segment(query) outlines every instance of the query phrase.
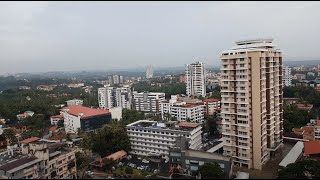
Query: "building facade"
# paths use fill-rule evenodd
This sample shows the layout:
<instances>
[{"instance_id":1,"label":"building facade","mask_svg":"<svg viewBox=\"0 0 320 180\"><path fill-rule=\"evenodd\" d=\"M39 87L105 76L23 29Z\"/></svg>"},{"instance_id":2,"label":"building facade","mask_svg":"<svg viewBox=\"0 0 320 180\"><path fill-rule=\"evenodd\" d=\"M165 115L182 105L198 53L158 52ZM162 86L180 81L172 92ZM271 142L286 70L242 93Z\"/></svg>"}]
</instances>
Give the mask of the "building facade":
<instances>
[{"instance_id":1,"label":"building facade","mask_svg":"<svg viewBox=\"0 0 320 180\"><path fill-rule=\"evenodd\" d=\"M70 100L66 101L67 105L67 106L78 105L83 105L83 100L77 99L72 99L74 100Z\"/></svg>"},{"instance_id":2,"label":"building facade","mask_svg":"<svg viewBox=\"0 0 320 180\"><path fill-rule=\"evenodd\" d=\"M181 171L190 175L197 175L198 173L199 167L205 164L206 163L218 163L225 174L225 178L229 178L231 176L233 164L232 158L229 156L224 156L220 154L196 150L189 149L188 146L188 141L184 138L186 137L178 137L174 146L170 147L170 155L169 153L170 165L171 169L173 168L177 168L183 170Z\"/></svg>"},{"instance_id":3,"label":"building facade","mask_svg":"<svg viewBox=\"0 0 320 180\"><path fill-rule=\"evenodd\" d=\"M182 123L172 122L160 123L156 121L142 120L130 124L126 126L128 136L129 136L132 152L130 153L136 154L142 156L153 154L158 154L168 158L169 154L169 147L173 146L177 137L182 136L186 137L189 141L189 149L199 149L202 142L202 136L201 138L202 128L200 124L193 123L189 123L181 122Z\"/></svg>"},{"instance_id":4,"label":"building facade","mask_svg":"<svg viewBox=\"0 0 320 180\"><path fill-rule=\"evenodd\" d=\"M221 70L221 113L223 128L223 137L225 141L224 149L224 153L235 158L235 164L249 168L260 169L269 160L271 155L282 145L283 127L282 80L282 55L280 51L276 49L272 39L256 39L236 42L237 46L221 53L221 61L222 65Z\"/></svg>"},{"instance_id":5,"label":"building facade","mask_svg":"<svg viewBox=\"0 0 320 180\"><path fill-rule=\"evenodd\" d=\"M202 103L188 103L181 101L177 101L178 97L176 95L172 95L170 100L161 102L161 113L162 119L168 119L168 114L170 114L170 117L174 117L177 121L181 121L183 122L187 121L195 123L203 123L204 121L205 105Z\"/></svg>"},{"instance_id":6,"label":"building facade","mask_svg":"<svg viewBox=\"0 0 320 180\"><path fill-rule=\"evenodd\" d=\"M219 110L221 106L220 105L221 103L219 99L207 98L209 99L206 99L203 101L205 106L205 114L210 116L214 115L217 111L218 108Z\"/></svg>"},{"instance_id":7,"label":"building facade","mask_svg":"<svg viewBox=\"0 0 320 180\"><path fill-rule=\"evenodd\" d=\"M64 143L57 142L53 141L49 141L37 138L30 138L20 142L21 146L16 148L12 147L9 148L8 151L0 153L1 162L0 163L0 178L3 179L77 179L77 175L76 162L75 154L76 150Z\"/></svg>"},{"instance_id":8,"label":"building facade","mask_svg":"<svg viewBox=\"0 0 320 180\"><path fill-rule=\"evenodd\" d=\"M58 125L59 121L63 121L64 118L63 115L55 115L57 116L52 116L50 117L51 125Z\"/></svg>"},{"instance_id":9,"label":"building facade","mask_svg":"<svg viewBox=\"0 0 320 180\"><path fill-rule=\"evenodd\" d=\"M185 69L186 87L186 93L189 97L192 96L200 96L205 97L206 95L206 74L204 66L204 64L200 62L195 62L197 63L187 64Z\"/></svg>"},{"instance_id":10,"label":"building facade","mask_svg":"<svg viewBox=\"0 0 320 180\"><path fill-rule=\"evenodd\" d=\"M104 109L109 109L115 107L119 107L129 109L131 109L132 97L131 89L129 85L123 85L119 87L112 87L109 85L104 85L104 87L98 89L98 94L99 108Z\"/></svg>"},{"instance_id":11,"label":"building facade","mask_svg":"<svg viewBox=\"0 0 320 180\"><path fill-rule=\"evenodd\" d=\"M165 93L151 92L143 92L139 93L135 91L134 93L133 91L133 108L139 111L142 111L148 113L152 113L157 114L161 113L161 110L160 105L165 99Z\"/></svg>"},{"instance_id":12,"label":"building facade","mask_svg":"<svg viewBox=\"0 0 320 180\"><path fill-rule=\"evenodd\" d=\"M70 106L63 108L60 113L63 115L64 119L64 126L66 133L71 133L76 134L78 133L78 129L80 129L86 132L95 130L102 127L106 124L110 123L112 119L111 114L108 110L96 109L94 109L82 106Z\"/></svg>"},{"instance_id":13,"label":"building facade","mask_svg":"<svg viewBox=\"0 0 320 180\"><path fill-rule=\"evenodd\" d=\"M291 83L292 79L291 72L291 68L287 66L283 66L282 73L283 71L283 86L289 86L293 85Z\"/></svg>"}]
</instances>

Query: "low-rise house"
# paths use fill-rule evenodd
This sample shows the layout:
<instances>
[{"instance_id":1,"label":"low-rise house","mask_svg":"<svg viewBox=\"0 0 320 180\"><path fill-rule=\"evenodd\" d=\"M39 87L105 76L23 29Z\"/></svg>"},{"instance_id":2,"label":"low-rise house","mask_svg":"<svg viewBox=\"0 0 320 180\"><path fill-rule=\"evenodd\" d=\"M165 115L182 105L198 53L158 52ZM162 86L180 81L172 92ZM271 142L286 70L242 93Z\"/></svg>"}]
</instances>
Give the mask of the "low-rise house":
<instances>
[{"instance_id":1,"label":"low-rise house","mask_svg":"<svg viewBox=\"0 0 320 180\"><path fill-rule=\"evenodd\" d=\"M67 105L68 106L79 105L83 105L83 100L77 99L72 99L74 100L70 100L66 101Z\"/></svg>"},{"instance_id":2,"label":"low-rise house","mask_svg":"<svg viewBox=\"0 0 320 180\"><path fill-rule=\"evenodd\" d=\"M298 128L294 128L292 129L293 133L294 134L300 136L302 136L303 139L312 141L312 139L313 141L315 137L314 134L314 127L312 126L303 126L305 127Z\"/></svg>"},{"instance_id":3,"label":"low-rise house","mask_svg":"<svg viewBox=\"0 0 320 180\"><path fill-rule=\"evenodd\" d=\"M52 116L50 117L51 125L58 125L59 120L60 121L63 121L64 119L63 115L55 115L57 116Z\"/></svg>"},{"instance_id":4,"label":"low-rise house","mask_svg":"<svg viewBox=\"0 0 320 180\"><path fill-rule=\"evenodd\" d=\"M303 110L305 110L309 112L313 107L313 105L311 104L294 104L296 105L298 109Z\"/></svg>"},{"instance_id":5,"label":"low-rise house","mask_svg":"<svg viewBox=\"0 0 320 180\"><path fill-rule=\"evenodd\" d=\"M284 102L289 105L294 104L298 102L299 102L299 98L283 98Z\"/></svg>"},{"instance_id":6,"label":"low-rise house","mask_svg":"<svg viewBox=\"0 0 320 180\"><path fill-rule=\"evenodd\" d=\"M319 140L316 140L312 141L304 142L304 155L310 158L314 158L315 159L320 160L320 142Z\"/></svg>"},{"instance_id":7,"label":"low-rise house","mask_svg":"<svg viewBox=\"0 0 320 180\"><path fill-rule=\"evenodd\" d=\"M233 162L232 158L228 156L224 156L220 154L213 153L202 151L189 149L188 146L188 142L185 137L178 137L175 142L175 146L170 147L169 154L170 169L176 168L181 169L182 169L184 173L186 173L190 175L197 175L199 167L205 164L206 163L218 163L224 172L226 179L230 177L232 173Z\"/></svg>"}]
</instances>

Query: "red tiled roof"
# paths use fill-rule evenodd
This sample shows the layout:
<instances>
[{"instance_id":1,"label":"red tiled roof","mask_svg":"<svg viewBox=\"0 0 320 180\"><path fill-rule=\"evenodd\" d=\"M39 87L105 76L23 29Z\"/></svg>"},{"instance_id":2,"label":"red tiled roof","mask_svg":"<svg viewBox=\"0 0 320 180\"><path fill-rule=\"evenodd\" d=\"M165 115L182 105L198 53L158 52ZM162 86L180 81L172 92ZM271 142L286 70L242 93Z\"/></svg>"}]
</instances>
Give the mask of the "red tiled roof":
<instances>
[{"instance_id":1,"label":"red tiled roof","mask_svg":"<svg viewBox=\"0 0 320 180\"><path fill-rule=\"evenodd\" d=\"M20 141L21 142L19 143L26 144L36 141L40 140L41 139L36 137L33 137Z\"/></svg>"},{"instance_id":2,"label":"red tiled roof","mask_svg":"<svg viewBox=\"0 0 320 180\"><path fill-rule=\"evenodd\" d=\"M204 104L202 103L194 103L190 104L181 105L178 107L191 108L196 107Z\"/></svg>"},{"instance_id":3,"label":"red tiled roof","mask_svg":"<svg viewBox=\"0 0 320 180\"><path fill-rule=\"evenodd\" d=\"M49 128L49 131L53 131L57 130L58 126L53 126Z\"/></svg>"},{"instance_id":4,"label":"red tiled roof","mask_svg":"<svg viewBox=\"0 0 320 180\"><path fill-rule=\"evenodd\" d=\"M89 118L90 117L102 115L111 114L111 112L107 110L98 109L94 109L78 105L74 105L72 106L64 107L63 110L69 109L68 113L72 115L77 116L81 113L83 113L83 116L82 114L81 119L85 118Z\"/></svg>"},{"instance_id":5,"label":"red tiled roof","mask_svg":"<svg viewBox=\"0 0 320 180\"><path fill-rule=\"evenodd\" d=\"M120 151L119 151L108 156L105 158L116 160L122 159L121 158L126 155L128 154L124 151L122 150Z\"/></svg>"},{"instance_id":6,"label":"red tiled roof","mask_svg":"<svg viewBox=\"0 0 320 180\"><path fill-rule=\"evenodd\" d=\"M319 126L320 126L320 120L317 120L316 125Z\"/></svg>"},{"instance_id":7,"label":"red tiled roof","mask_svg":"<svg viewBox=\"0 0 320 180\"><path fill-rule=\"evenodd\" d=\"M177 124L177 126L182 127L188 127L195 128L199 126L199 124L195 123L183 122L181 122Z\"/></svg>"},{"instance_id":8,"label":"red tiled roof","mask_svg":"<svg viewBox=\"0 0 320 180\"><path fill-rule=\"evenodd\" d=\"M305 155L316 154L320 154L320 141L316 140L317 141L312 141L304 142L304 153Z\"/></svg>"},{"instance_id":9,"label":"red tiled roof","mask_svg":"<svg viewBox=\"0 0 320 180\"><path fill-rule=\"evenodd\" d=\"M54 116L49 117L51 118L64 118L64 116L62 115L56 115Z\"/></svg>"},{"instance_id":10,"label":"red tiled roof","mask_svg":"<svg viewBox=\"0 0 320 180\"><path fill-rule=\"evenodd\" d=\"M209 98L207 99L206 99L202 102L216 102L221 101L219 99Z\"/></svg>"},{"instance_id":11,"label":"red tiled roof","mask_svg":"<svg viewBox=\"0 0 320 180\"><path fill-rule=\"evenodd\" d=\"M25 117L29 116L29 115L25 113L23 114L18 114L17 116L21 117Z\"/></svg>"}]
</instances>

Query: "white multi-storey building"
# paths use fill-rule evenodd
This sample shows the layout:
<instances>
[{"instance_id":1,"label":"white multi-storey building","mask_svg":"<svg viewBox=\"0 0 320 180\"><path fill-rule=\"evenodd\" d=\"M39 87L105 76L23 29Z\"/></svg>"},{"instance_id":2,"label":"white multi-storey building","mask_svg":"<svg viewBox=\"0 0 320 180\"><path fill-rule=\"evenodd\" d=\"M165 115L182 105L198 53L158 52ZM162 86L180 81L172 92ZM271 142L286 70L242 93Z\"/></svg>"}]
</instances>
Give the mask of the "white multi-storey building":
<instances>
[{"instance_id":1,"label":"white multi-storey building","mask_svg":"<svg viewBox=\"0 0 320 180\"><path fill-rule=\"evenodd\" d=\"M160 103L164 101L165 99L165 93L151 92L143 92L139 93L135 91L133 93L133 106L136 110L141 111L148 113L159 113L161 112Z\"/></svg>"},{"instance_id":2,"label":"white multi-storey building","mask_svg":"<svg viewBox=\"0 0 320 180\"><path fill-rule=\"evenodd\" d=\"M177 137L182 136L186 137L189 141L189 148L195 150L199 149L202 141L201 135L202 131L202 128L200 124L181 122L180 123L174 122L169 122L161 123L154 121L145 120L141 120L130 124L126 126L128 136L129 136L132 151L130 152L141 156L146 156L152 154L156 154L161 155L164 157L169 157L169 147L174 146Z\"/></svg>"},{"instance_id":3,"label":"white multi-storey building","mask_svg":"<svg viewBox=\"0 0 320 180\"><path fill-rule=\"evenodd\" d=\"M111 87L110 85L106 85L102 88L99 88L98 90L98 94L99 108L105 109L109 109L115 107L119 107L124 108L131 109L132 93L129 85L123 85L120 87Z\"/></svg>"},{"instance_id":4,"label":"white multi-storey building","mask_svg":"<svg viewBox=\"0 0 320 180\"><path fill-rule=\"evenodd\" d=\"M283 103L282 96L283 92L282 83L282 53L276 48L271 39L256 39L236 42L237 46L229 50L222 52L221 57L221 112L224 143L224 154L234 157L234 163L241 166L256 169L260 169L281 146L283 137Z\"/></svg>"},{"instance_id":5,"label":"white multi-storey building","mask_svg":"<svg viewBox=\"0 0 320 180\"><path fill-rule=\"evenodd\" d=\"M146 74L146 78L148 78L148 79L153 77L153 69L151 65L147 67Z\"/></svg>"},{"instance_id":6,"label":"white multi-storey building","mask_svg":"<svg viewBox=\"0 0 320 180\"><path fill-rule=\"evenodd\" d=\"M284 86L291 86L292 77L291 74L291 68L287 66L283 66L282 73L283 71L283 76L281 77L283 77L282 81Z\"/></svg>"},{"instance_id":7,"label":"white multi-storey building","mask_svg":"<svg viewBox=\"0 0 320 180\"><path fill-rule=\"evenodd\" d=\"M195 103L189 104L185 102L176 100L179 98L175 95L172 95L170 100L168 101L163 101L161 104L161 111L162 119L166 119L166 117L169 113L171 117L175 117L178 121L188 121L196 123L203 123L204 120L205 106L203 103Z\"/></svg>"},{"instance_id":8,"label":"white multi-storey building","mask_svg":"<svg viewBox=\"0 0 320 180\"><path fill-rule=\"evenodd\" d=\"M203 63L199 62L195 62L197 63L187 64L186 63L185 75L186 73L185 79L186 77L186 93L189 97L192 96L200 96L205 97L206 95L206 74L205 69Z\"/></svg>"},{"instance_id":9,"label":"white multi-storey building","mask_svg":"<svg viewBox=\"0 0 320 180\"><path fill-rule=\"evenodd\" d=\"M66 101L66 102L68 106L77 105L83 105L83 100L77 99L72 99L74 100L70 100Z\"/></svg>"}]
</instances>

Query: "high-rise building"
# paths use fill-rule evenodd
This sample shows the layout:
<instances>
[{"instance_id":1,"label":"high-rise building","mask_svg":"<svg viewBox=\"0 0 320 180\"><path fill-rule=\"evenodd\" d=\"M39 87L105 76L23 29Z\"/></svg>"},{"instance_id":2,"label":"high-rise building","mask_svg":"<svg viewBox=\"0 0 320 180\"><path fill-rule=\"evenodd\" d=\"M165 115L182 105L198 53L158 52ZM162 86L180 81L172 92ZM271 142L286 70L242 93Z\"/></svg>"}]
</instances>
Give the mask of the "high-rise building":
<instances>
[{"instance_id":1,"label":"high-rise building","mask_svg":"<svg viewBox=\"0 0 320 180\"><path fill-rule=\"evenodd\" d=\"M164 101L165 99L165 93L151 92L143 92L139 93L135 91L134 93L133 91L133 106L136 110L141 111L148 113L160 114L161 112L160 103Z\"/></svg>"},{"instance_id":2,"label":"high-rise building","mask_svg":"<svg viewBox=\"0 0 320 180\"><path fill-rule=\"evenodd\" d=\"M119 84L120 82L120 80L119 75L113 75L113 84Z\"/></svg>"},{"instance_id":3,"label":"high-rise building","mask_svg":"<svg viewBox=\"0 0 320 180\"><path fill-rule=\"evenodd\" d=\"M234 163L241 166L256 169L261 169L262 167L282 144L283 129L282 78L282 53L277 49L273 43L273 39L256 39L236 42L237 46L221 53L221 61L222 65L221 70L221 114L223 127L224 149L224 154L234 157Z\"/></svg>"},{"instance_id":4,"label":"high-rise building","mask_svg":"<svg viewBox=\"0 0 320 180\"><path fill-rule=\"evenodd\" d=\"M119 83L122 84L124 83L124 79L123 76L119 75Z\"/></svg>"},{"instance_id":5,"label":"high-rise building","mask_svg":"<svg viewBox=\"0 0 320 180\"><path fill-rule=\"evenodd\" d=\"M206 95L206 76L205 69L203 63L199 62L195 62L197 63L187 64L186 65L185 73L186 87L186 93L189 97L192 96L200 96L205 97Z\"/></svg>"},{"instance_id":6,"label":"high-rise building","mask_svg":"<svg viewBox=\"0 0 320 180\"><path fill-rule=\"evenodd\" d=\"M111 87L110 85L106 85L102 88L99 88L98 91L98 95L99 107L103 109L109 109L115 107L119 107L124 108L131 109L131 105L132 97L131 89L129 85L123 85L119 87Z\"/></svg>"},{"instance_id":7,"label":"high-rise building","mask_svg":"<svg viewBox=\"0 0 320 180\"><path fill-rule=\"evenodd\" d=\"M108 77L108 81L110 85L113 85L113 76L109 75Z\"/></svg>"},{"instance_id":8,"label":"high-rise building","mask_svg":"<svg viewBox=\"0 0 320 180\"><path fill-rule=\"evenodd\" d=\"M147 67L146 74L146 78L148 78L148 79L153 77L153 69L151 65Z\"/></svg>"},{"instance_id":9,"label":"high-rise building","mask_svg":"<svg viewBox=\"0 0 320 180\"><path fill-rule=\"evenodd\" d=\"M284 86L291 86L291 79L292 81L291 72L291 68L287 66L283 66L283 71L282 69L283 73L283 81L282 81Z\"/></svg>"}]
</instances>

